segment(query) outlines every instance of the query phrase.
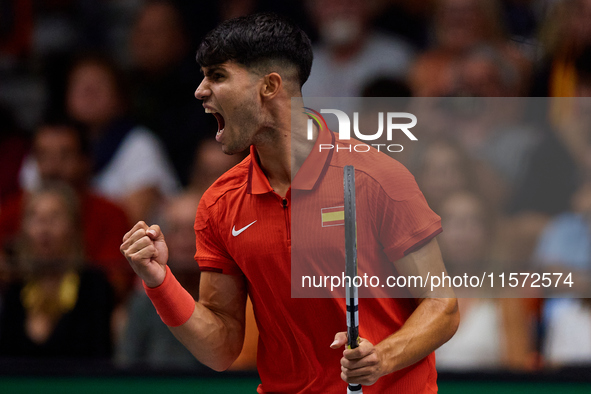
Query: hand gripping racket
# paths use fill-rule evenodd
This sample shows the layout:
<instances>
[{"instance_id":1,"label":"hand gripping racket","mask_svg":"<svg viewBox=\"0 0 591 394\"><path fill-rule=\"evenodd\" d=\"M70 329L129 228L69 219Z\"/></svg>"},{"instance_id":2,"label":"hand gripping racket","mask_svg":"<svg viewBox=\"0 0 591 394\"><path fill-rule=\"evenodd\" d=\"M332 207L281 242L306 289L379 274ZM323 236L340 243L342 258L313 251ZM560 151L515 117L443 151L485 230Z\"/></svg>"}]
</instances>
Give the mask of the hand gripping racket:
<instances>
[{"instance_id":1,"label":"hand gripping racket","mask_svg":"<svg viewBox=\"0 0 591 394\"><path fill-rule=\"evenodd\" d=\"M344 208L345 230L345 254L346 264L345 275L348 279L346 286L346 294L348 347L352 349L358 347L359 335L358 298L358 289L354 285L354 279L357 275L357 253L356 220L355 185L354 167L349 165L344 167ZM347 394L362 394L362 386L359 384L348 384Z\"/></svg>"}]
</instances>

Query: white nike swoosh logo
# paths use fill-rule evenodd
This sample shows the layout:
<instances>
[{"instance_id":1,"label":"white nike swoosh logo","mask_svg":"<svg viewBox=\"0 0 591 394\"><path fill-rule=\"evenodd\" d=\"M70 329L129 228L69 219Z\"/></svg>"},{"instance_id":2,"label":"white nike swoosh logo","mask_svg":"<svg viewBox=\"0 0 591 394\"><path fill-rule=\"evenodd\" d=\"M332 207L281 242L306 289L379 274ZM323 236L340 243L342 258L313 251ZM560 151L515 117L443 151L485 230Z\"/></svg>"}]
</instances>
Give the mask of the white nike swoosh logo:
<instances>
[{"instance_id":1,"label":"white nike swoosh logo","mask_svg":"<svg viewBox=\"0 0 591 394\"><path fill-rule=\"evenodd\" d=\"M232 231L232 235L235 237L242 233L244 231L256 222L258 220L256 220L246 226L238 230L235 230L235 226L233 226Z\"/></svg>"}]
</instances>

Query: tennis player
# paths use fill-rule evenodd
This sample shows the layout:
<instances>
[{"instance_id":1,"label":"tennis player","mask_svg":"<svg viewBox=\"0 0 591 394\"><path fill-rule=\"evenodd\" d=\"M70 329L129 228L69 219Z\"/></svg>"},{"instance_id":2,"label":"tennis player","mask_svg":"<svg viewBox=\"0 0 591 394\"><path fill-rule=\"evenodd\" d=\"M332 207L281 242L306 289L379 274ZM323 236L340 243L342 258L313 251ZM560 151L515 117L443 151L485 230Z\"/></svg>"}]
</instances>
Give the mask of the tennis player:
<instances>
[{"instance_id":1,"label":"tennis player","mask_svg":"<svg viewBox=\"0 0 591 394\"><path fill-rule=\"evenodd\" d=\"M323 142L346 145L327 129L315 128L315 142L305 139L308 116L304 112L291 115L291 97L301 97L301 88L309 75L313 58L310 41L302 29L274 14L257 14L223 22L205 37L196 56L205 76L194 95L203 102L204 109L218 118L219 128L216 138L225 153L234 154L250 148L250 155L214 183L201 199L195 223L197 253L196 258L202 272L199 301L195 301L178 283L167 266L168 248L159 226L139 222L124 236L121 250L141 279L162 320L199 361L218 371L227 369L240 353L243 344L247 293L251 297L260 334L259 338L257 366L261 381L258 393L346 393L346 383L362 383L366 393L437 393L434 351L455 333L459 320L456 298L360 299L360 346L355 349L345 349L346 339L345 301L341 298L291 298L291 213L292 195L318 192L343 185L341 155L317 152L314 147ZM359 224L358 233L374 232L375 236L366 236L363 258L402 267L434 267L444 270L435 236L441 231L440 218L429 209L413 178L403 166L394 161L387 163L393 168L375 179L364 171L372 160L384 160L374 153L356 166L358 212L369 209L397 217L376 218L369 224ZM310 239L322 237L323 226L310 228ZM309 214L319 218L322 206L332 202L313 199L319 211ZM343 243L342 225L339 229L338 237Z\"/></svg>"}]
</instances>

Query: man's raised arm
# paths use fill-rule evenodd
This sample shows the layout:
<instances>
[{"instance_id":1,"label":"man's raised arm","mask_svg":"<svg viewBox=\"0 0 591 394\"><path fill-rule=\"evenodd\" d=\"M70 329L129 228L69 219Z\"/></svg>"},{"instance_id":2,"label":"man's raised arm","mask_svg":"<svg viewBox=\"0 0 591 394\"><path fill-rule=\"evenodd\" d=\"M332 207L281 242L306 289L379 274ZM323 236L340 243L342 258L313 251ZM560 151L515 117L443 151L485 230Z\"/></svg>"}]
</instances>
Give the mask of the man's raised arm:
<instances>
[{"instance_id":1,"label":"man's raised arm","mask_svg":"<svg viewBox=\"0 0 591 394\"><path fill-rule=\"evenodd\" d=\"M143 282L147 293L162 319L169 327L172 332L200 362L218 371L226 370L239 355L244 341L245 309L247 294L244 277L206 272L201 273L200 290L200 300L196 303L192 297L176 280L167 266L168 249L163 235L158 225L148 227L146 223L140 221L125 235L120 249Z\"/></svg>"}]
</instances>

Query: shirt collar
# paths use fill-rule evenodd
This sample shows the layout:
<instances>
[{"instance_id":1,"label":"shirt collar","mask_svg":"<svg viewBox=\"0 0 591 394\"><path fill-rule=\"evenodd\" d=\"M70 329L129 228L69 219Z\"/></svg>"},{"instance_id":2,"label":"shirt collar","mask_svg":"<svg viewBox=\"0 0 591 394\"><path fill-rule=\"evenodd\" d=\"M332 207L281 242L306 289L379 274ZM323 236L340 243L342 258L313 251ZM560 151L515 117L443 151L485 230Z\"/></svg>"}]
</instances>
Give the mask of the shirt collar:
<instances>
[{"instance_id":1,"label":"shirt collar","mask_svg":"<svg viewBox=\"0 0 591 394\"><path fill-rule=\"evenodd\" d=\"M335 144L335 137L333 133L325 127L320 127L317 139L311 152L302 165L292 182L291 188L302 190L313 190L319 182L327 169L331 159ZM267 178L260 166L257 153L255 147L251 145L250 150L251 159L250 162L247 189L248 194L263 194L273 191ZM320 144L332 145L333 149L328 149L320 150Z\"/></svg>"},{"instance_id":2,"label":"shirt collar","mask_svg":"<svg viewBox=\"0 0 591 394\"><path fill-rule=\"evenodd\" d=\"M313 190L319 182L328 168L335 148L335 135L325 126L319 128L318 136L311 152L302 165L292 182L292 189L307 190ZM331 145L333 149L328 149L320 150L320 144L325 145Z\"/></svg>"},{"instance_id":3,"label":"shirt collar","mask_svg":"<svg viewBox=\"0 0 591 394\"><path fill-rule=\"evenodd\" d=\"M255 145L250 145L250 154L251 158L250 162L248 179L247 190L248 194L262 194L267 193L273 191L267 178L260 166L258 160L258 155L254 146Z\"/></svg>"}]
</instances>

